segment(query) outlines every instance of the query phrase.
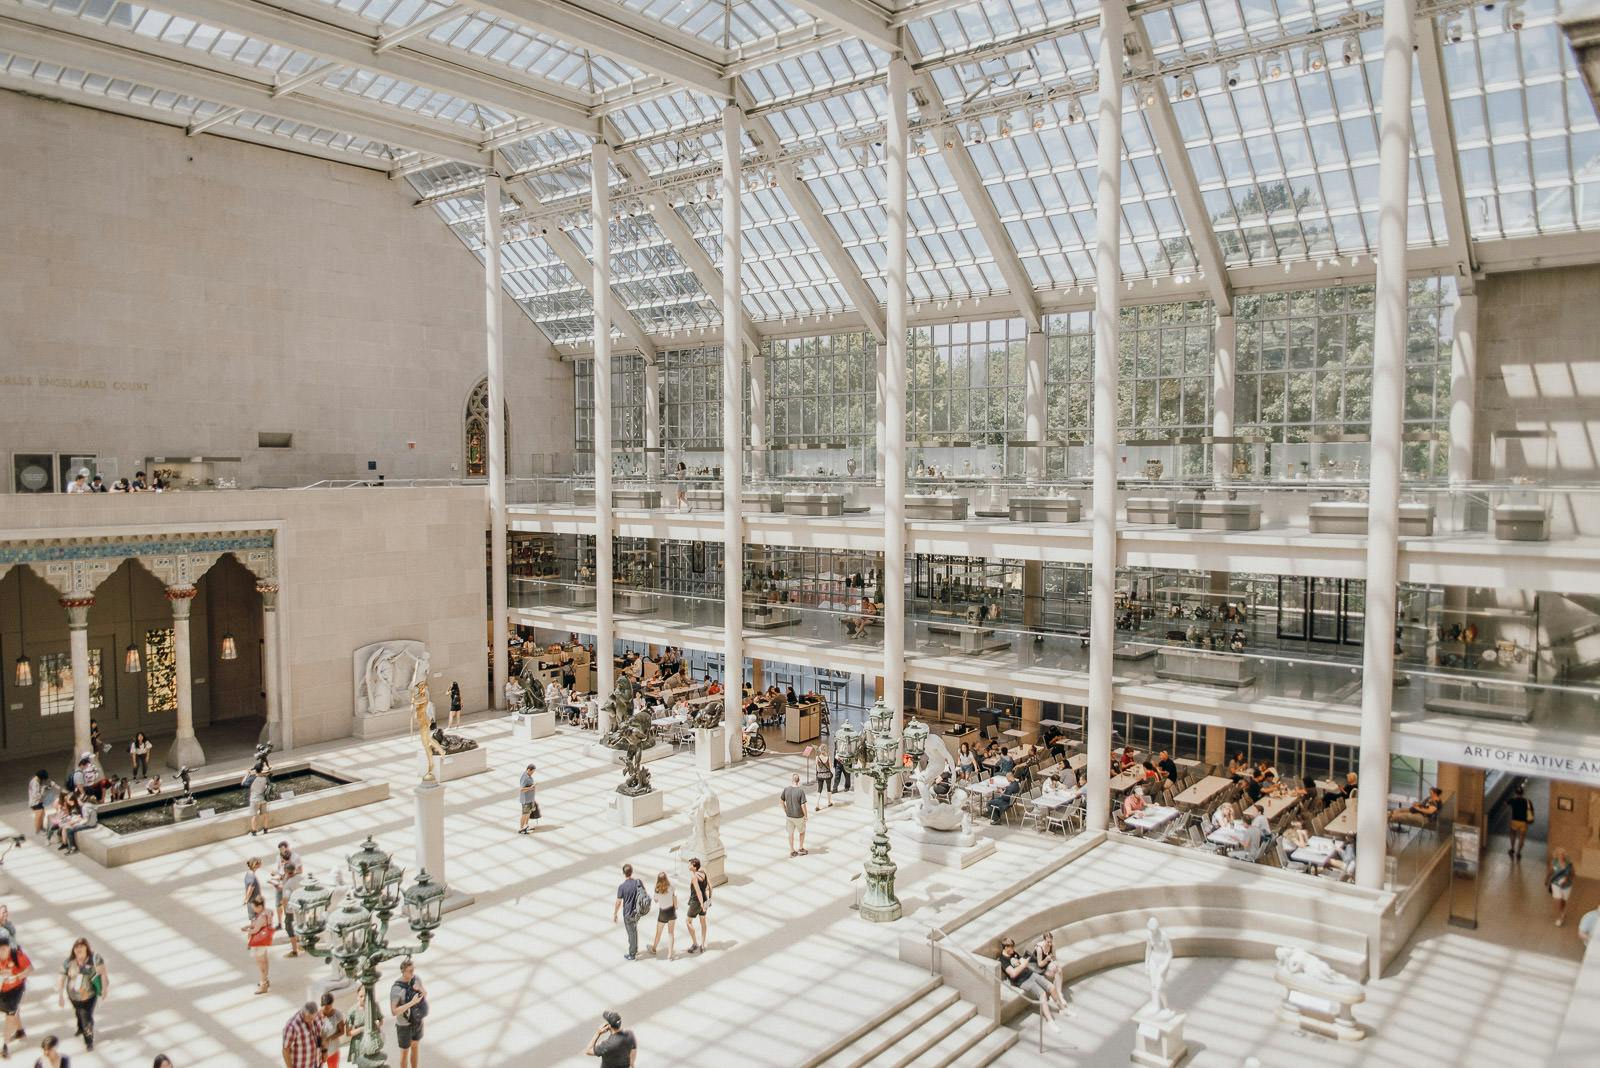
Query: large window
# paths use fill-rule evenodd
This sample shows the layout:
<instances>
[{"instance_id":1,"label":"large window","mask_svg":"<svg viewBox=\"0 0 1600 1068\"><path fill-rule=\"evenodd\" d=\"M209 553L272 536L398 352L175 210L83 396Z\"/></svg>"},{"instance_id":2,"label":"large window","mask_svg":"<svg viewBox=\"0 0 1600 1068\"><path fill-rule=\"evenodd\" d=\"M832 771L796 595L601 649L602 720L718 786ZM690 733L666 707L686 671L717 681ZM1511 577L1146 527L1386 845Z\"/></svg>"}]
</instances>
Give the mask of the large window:
<instances>
[{"instance_id":1,"label":"large window","mask_svg":"<svg viewBox=\"0 0 1600 1068\"><path fill-rule=\"evenodd\" d=\"M663 445L672 460L686 462L692 474L702 467L720 467L722 444L722 354L719 348L665 351L658 356L662 366L662 423ZM715 453L715 456L696 456L697 453Z\"/></svg>"},{"instance_id":2,"label":"large window","mask_svg":"<svg viewBox=\"0 0 1600 1068\"><path fill-rule=\"evenodd\" d=\"M852 333L772 341L769 351L768 376L769 445L788 451L843 445L857 462L857 472L869 477L872 472L871 451L875 444L876 392L876 346L869 334Z\"/></svg>"},{"instance_id":3,"label":"large window","mask_svg":"<svg viewBox=\"0 0 1600 1068\"><path fill-rule=\"evenodd\" d=\"M644 414L645 372L643 358L635 354L612 356L612 417L611 438L614 474L635 475L644 473L645 418ZM577 360L574 366L576 416L574 472L592 474L594 470L595 424L594 364L591 358Z\"/></svg>"},{"instance_id":4,"label":"large window","mask_svg":"<svg viewBox=\"0 0 1600 1068\"><path fill-rule=\"evenodd\" d=\"M70 652L57 652L42 655L40 659L39 691L41 716L72 715L74 683ZM103 707L103 694L101 670L101 651L97 648L90 648L89 655L91 713L97 713Z\"/></svg>"},{"instance_id":5,"label":"large window","mask_svg":"<svg viewBox=\"0 0 1600 1068\"><path fill-rule=\"evenodd\" d=\"M915 329L911 335L908 356L908 438L917 441L961 440L979 444L999 444L1022 437L1024 425L1025 359L1025 323L1018 318L979 322L958 323Z\"/></svg>"}]
</instances>

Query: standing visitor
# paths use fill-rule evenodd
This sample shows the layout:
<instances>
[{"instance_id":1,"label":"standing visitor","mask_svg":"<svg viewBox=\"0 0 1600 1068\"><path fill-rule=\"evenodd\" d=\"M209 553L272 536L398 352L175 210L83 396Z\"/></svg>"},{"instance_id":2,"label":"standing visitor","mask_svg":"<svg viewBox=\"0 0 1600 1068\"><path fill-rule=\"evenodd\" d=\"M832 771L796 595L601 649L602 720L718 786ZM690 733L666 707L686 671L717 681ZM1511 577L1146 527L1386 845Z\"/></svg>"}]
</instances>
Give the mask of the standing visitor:
<instances>
[{"instance_id":1,"label":"standing visitor","mask_svg":"<svg viewBox=\"0 0 1600 1068\"><path fill-rule=\"evenodd\" d=\"M267 908L263 899L257 896L248 903L252 914L250 922L246 926L247 946L255 960L260 978L255 994L265 994L270 990L268 952L274 936L273 915Z\"/></svg>"},{"instance_id":2,"label":"standing visitor","mask_svg":"<svg viewBox=\"0 0 1600 1068\"><path fill-rule=\"evenodd\" d=\"M248 790L248 802L250 814L249 835L264 834L270 829L267 811L267 794L271 781L271 767L264 756L257 760L251 770L246 773L242 780L242 785Z\"/></svg>"},{"instance_id":3,"label":"standing visitor","mask_svg":"<svg viewBox=\"0 0 1600 1068\"><path fill-rule=\"evenodd\" d=\"M674 480L677 511L686 511L687 470L686 464L681 461L676 466Z\"/></svg>"},{"instance_id":4,"label":"standing visitor","mask_svg":"<svg viewBox=\"0 0 1600 1068\"><path fill-rule=\"evenodd\" d=\"M325 992L321 995L317 1020L319 1035L319 1043L323 1056L323 1068L339 1068L341 1041L348 1031L346 1019L335 1007L333 993Z\"/></svg>"},{"instance_id":5,"label":"standing visitor","mask_svg":"<svg viewBox=\"0 0 1600 1068\"><path fill-rule=\"evenodd\" d=\"M1508 852L1515 859L1520 859L1530 825L1535 821L1536 815L1533 803L1524 796L1524 784L1518 781L1508 802L1510 821L1510 848Z\"/></svg>"},{"instance_id":6,"label":"standing visitor","mask_svg":"<svg viewBox=\"0 0 1600 1068\"><path fill-rule=\"evenodd\" d=\"M392 985L390 995L391 1011L396 1023L396 1035L400 1053L400 1068L418 1068L421 1042L423 1038L423 1022L429 1011L426 991L415 972L414 962L408 957L401 962L400 978Z\"/></svg>"},{"instance_id":7,"label":"standing visitor","mask_svg":"<svg viewBox=\"0 0 1600 1068\"><path fill-rule=\"evenodd\" d=\"M248 925L254 918L254 904L258 901L265 901L258 872L262 861L257 857L251 857L246 860L246 874L244 878L244 895L243 904L246 914L247 926L241 929L248 930Z\"/></svg>"},{"instance_id":8,"label":"standing visitor","mask_svg":"<svg viewBox=\"0 0 1600 1068\"><path fill-rule=\"evenodd\" d=\"M0 1013L4 1020L3 1040L0 1040L0 1057L9 1057L9 1045L12 1040L26 1035L20 1016L20 1003L25 989L27 976L33 971L31 961L19 946L14 945L10 938L0 940Z\"/></svg>"},{"instance_id":9,"label":"standing visitor","mask_svg":"<svg viewBox=\"0 0 1600 1068\"><path fill-rule=\"evenodd\" d=\"M535 764L530 762L526 767L519 780L519 800L521 812L521 820L518 833L525 835L529 833L529 820L541 818L536 798Z\"/></svg>"},{"instance_id":10,"label":"standing visitor","mask_svg":"<svg viewBox=\"0 0 1600 1068\"><path fill-rule=\"evenodd\" d=\"M844 754L836 751L833 759L834 773L834 784L835 792L849 792L852 788L852 775L850 766L846 760Z\"/></svg>"},{"instance_id":11,"label":"standing visitor","mask_svg":"<svg viewBox=\"0 0 1600 1068\"><path fill-rule=\"evenodd\" d=\"M447 723L447 729L453 729L459 725L462 710L461 695L458 682L452 681L449 693L449 715Z\"/></svg>"},{"instance_id":12,"label":"standing visitor","mask_svg":"<svg viewBox=\"0 0 1600 1068\"><path fill-rule=\"evenodd\" d=\"M663 932L667 933L669 948L669 961L675 959L676 893L666 873L660 872L655 882L654 895L654 903L658 911L656 929L651 948L652 955L658 955L658 948Z\"/></svg>"},{"instance_id":13,"label":"standing visitor","mask_svg":"<svg viewBox=\"0 0 1600 1068\"><path fill-rule=\"evenodd\" d=\"M1563 926L1565 911L1574 880L1574 866L1565 848L1557 847L1552 852L1549 862L1549 871L1546 877L1545 884L1554 901L1556 917L1555 926Z\"/></svg>"},{"instance_id":14,"label":"standing visitor","mask_svg":"<svg viewBox=\"0 0 1600 1068\"><path fill-rule=\"evenodd\" d=\"M294 927L292 910L287 908L288 900L300 884L304 869L300 856L291 849L289 842L285 840L278 843L278 860L273 873L269 878L276 891L275 911L289 938L291 949L285 956L290 958L299 956L299 941Z\"/></svg>"},{"instance_id":15,"label":"standing visitor","mask_svg":"<svg viewBox=\"0 0 1600 1068\"><path fill-rule=\"evenodd\" d=\"M41 1056L35 1061L35 1068L70 1068L70 1059L59 1052L59 1039L54 1035L47 1035L41 1041Z\"/></svg>"},{"instance_id":16,"label":"standing visitor","mask_svg":"<svg viewBox=\"0 0 1600 1068\"><path fill-rule=\"evenodd\" d=\"M690 873L689 880L689 900L686 925L691 941L691 946L687 953L693 955L707 947L707 913L711 891L710 876L703 870L700 858L691 858L689 862ZM695 919L699 919L699 936L696 940Z\"/></svg>"},{"instance_id":17,"label":"standing visitor","mask_svg":"<svg viewBox=\"0 0 1600 1068\"><path fill-rule=\"evenodd\" d=\"M106 995L109 983L108 975L102 958L93 951L87 939L79 937L72 945L68 956L64 962L58 982L58 1004L63 1006L70 999L77 1024L76 1034L84 1039L85 1050L94 1050L94 1013L98 1000Z\"/></svg>"},{"instance_id":18,"label":"standing visitor","mask_svg":"<svg viewBox=\"0 0 1600 1068\"><path fill-rule=\"evenodd\" d=\"M631 961L636 959L638 948L638 932L637 927L640 917L648 912L649 896L642 882L634 878L631 863L622 865L623 880L617 890L613 911L613 922L616 922L620 913L627 935L628 950L625 959Z\"/></svg>"},{"instance_id":19,"label":"standing visitor","mask_svg":"<svg viewBox=\"0 0 1600 1068\"><path fill-rule=\"evenodd\" d=\"M787 832L791 858L806 854L805 843L805 834L807 819L807 799L799 773L794 773L790 785L780 793L780 804L785 813ZM799 844L796 848L796 838L797 832Z\"/></svg>"},{"instance_id":20,"label":"standing visitor","mask_svg":"<svg viewBox=\"0 0 1600 1068\"><path fill-rule=\"evenodd\" d=\"M48 771L40 768L28 782L28 804L33 816L34 834L42 833L44 828L45 811L49 793L54 787L50 780Z\"/></svg>"},{"instance_id":21,"label":"standing visitor","mask_svg":"<svg viewBox=\"0 0 1600 1068\"><path fill-rule=\"evenodd\" d=\"M95 755L96 761L100 760L102 754L109 753L111 746L103 738L100 726L97 719L91 718L91 749Z\"/></svg>"},{"instance_id":22,"label":"standing visitor","mask_svg":"<svg viewBox=\"0 0 1600 1068\"><path fill-rule=\"evenodd\" d=\"M20 949L20 943L17 937L15 926L9 915L9 906L0 903L0 936L11 943L14 949Z\"/></svg>"},{"instance_id":23,"label":"standing visitor","mask_svg":"<svg viewBox=\"0 0 1600 1068\"><path fill-rule=\"evenodd\" d=\"M599 1057L600 1068L634 1068L638 1046L632 1032L622 1029L620 1015L612 1009L603 1013L603 1024L591 1039L585 1051L585 1055Z\"/></svg>"},{"instance_id":24,"label":"standing visitor","mask_svg":"<svg viewBox=\"0 0 1600 1068\"><path fill-rule=\"evenodd\" d=\"M826 745L819 744L816 748L815 761L814 765L816 786L819 799L818 808L832 807L833 767L832 762L828 754ZM826 804L820 803L824 797L828 798Z\"/></svg>"},{"instance_id":25,"label":"standing visitor","mask_svg":"<svg viewBox=\"0 0 1600 1068\"><path fill-rule=\"evenodd\" d=\"M308 1001L290 1017L282 1032L282 1055L285 1068L319 1068L321 1056L316 1004Z\"/></svg>"}]
</instances>

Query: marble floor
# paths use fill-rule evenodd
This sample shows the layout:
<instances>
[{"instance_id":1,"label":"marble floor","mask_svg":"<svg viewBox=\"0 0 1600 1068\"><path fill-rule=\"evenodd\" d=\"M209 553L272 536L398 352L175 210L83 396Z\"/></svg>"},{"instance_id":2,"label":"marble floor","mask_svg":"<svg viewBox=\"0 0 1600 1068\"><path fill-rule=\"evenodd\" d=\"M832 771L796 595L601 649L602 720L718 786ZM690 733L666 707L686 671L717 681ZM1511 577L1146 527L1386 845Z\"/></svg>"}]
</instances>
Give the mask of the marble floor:
<instances>
[{"instance_id":1,"label":"marble floor","mask_svg":"<svg viewBox=\"0 0 1600 1068\"><path fill-rule=\"evenodd\" d=\"M491 771L449 784L445 818L451 883L477 896L472 907L450 914L417 968L433 998L422 1064L436 1066L593 1065L581 1053L605 1008L616 1008L640 1038L640 1065L795 1065L824 1048L927 980L926 973L897 959L895 944L907 925L867 925L852 911L870 804L854 797L812 815L808 857L789 859L778 793L801 764L798 755L774 755L715 774L730 881L715 891L708 953L692 957L680 922L677 960L661 955L626 963L624 933L610 918L621 863L645 873L672 871L698 775L688 752L649 765L667 795L667 817L632 831L618 826L609 807L619 773L587 752L593 735L569 733L532 743L514 741L505 720L481 716L464 729L490 748ZM240 933L243 861L289 839L318 879L329 880L368 833L413 869L414 743L405 737L308 749L342 770L391 780L391 800L292 826L265 839L247 837L110 870L29 842L0 867L0 894L39 970L23 1003L30 1064L37 1037L57 1032L76 1068L143 1065L165 1050L180 1068L277 1064L280 1028L327 965L272 952L272 993L254 997L254 972ZM901 868L900 894L909 916L1019 880L1063 850L1060 839L1004 828L997 855L962 873L912 863ZM98 1014L101 1040L93 1053L83 1054L67 1010L56 1008L52 977L71 940L85 934L108 961L113 985ZM529 759L538 763L543 822L530 838L516 835L516 779ZM8 787L0 818L8 829L25 830L28 816L22 798Z\"/></svg>"}]
</instances>

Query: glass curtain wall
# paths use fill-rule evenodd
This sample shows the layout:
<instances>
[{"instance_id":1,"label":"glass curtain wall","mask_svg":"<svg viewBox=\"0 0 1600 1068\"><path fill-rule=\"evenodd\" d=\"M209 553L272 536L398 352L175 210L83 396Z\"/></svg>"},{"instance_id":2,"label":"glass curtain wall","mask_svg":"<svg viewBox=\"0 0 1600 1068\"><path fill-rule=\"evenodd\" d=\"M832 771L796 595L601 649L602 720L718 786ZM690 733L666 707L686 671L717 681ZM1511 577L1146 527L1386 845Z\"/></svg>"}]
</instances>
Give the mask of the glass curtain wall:
<instances>
[{"instance_id":1,"label":"glass curtain wall","mask_svg":"<svg viewBox=\"0 0 1600 1068\"><path fill-rule=\"evenodd\" d=\"M768 442L772 455L769 472L776 476L808 477L823 474L838 478L872 478L875 467L876 411L876 345L870 334L863 332L771 341L768 350Z\"/></svg>"},{"instance_id":2,"label":"glass curtain wall","mask_svg":"<svg viewBox=\"0 0 1600 1068\"><path fill-rule=\"evenodd\" d=\"M1025 348L1026 326L1020 318L936 325L912 330L908 350L908 466L911 478L986 477L1023 474L1022 450L1012 450L1008 459L1006 443L1024 438Z\"/></svg>"},{"instance_id":3,"label":"glass curtain wall","mask_svg":"<svg viewBox=\"0 0 1600 1068\"><path fill-rule=\"evenodd\" d=\"M612 356L612 429L613 475L620 477L643 477L646 472L644 401L645 391L643 358L636 354ZM575 400L576 417L573 473L592 476L595 472L594 381L594 363L592 358L580 358L574 364Z\"/></svg>"},{"instance_id":4,"label":"glass curtain wall","mask_svg":"<svg viewBox=\"0 0 1600 1068\"><path fill-rule=\"evenodd\" d=\"M661 365L661 431L667 469L671 470L680 462L685 464L691 477L720 477L722 445L722 356L720 347L664 351L657 355Z\"/></svg>"}]
</instances>

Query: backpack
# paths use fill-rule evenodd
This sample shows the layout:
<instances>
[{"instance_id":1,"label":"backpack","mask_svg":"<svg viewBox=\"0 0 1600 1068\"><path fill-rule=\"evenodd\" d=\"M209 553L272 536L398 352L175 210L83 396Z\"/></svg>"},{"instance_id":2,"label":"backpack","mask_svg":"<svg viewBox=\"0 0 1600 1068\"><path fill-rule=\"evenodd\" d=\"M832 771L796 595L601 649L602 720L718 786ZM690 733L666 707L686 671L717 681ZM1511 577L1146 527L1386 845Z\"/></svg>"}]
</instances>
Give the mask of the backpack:
<instances>
[{"instance_id":1,"label":"backpack","mask_svg":"<svg viewBox=\"0 0 1600 1068\"><path fill-rule=\"evenodd\" d=\"M652 897L641 881L635 891L632 904L632 910L635 921L647 918L651 909Z\"/></svg>"}]
</instances>

